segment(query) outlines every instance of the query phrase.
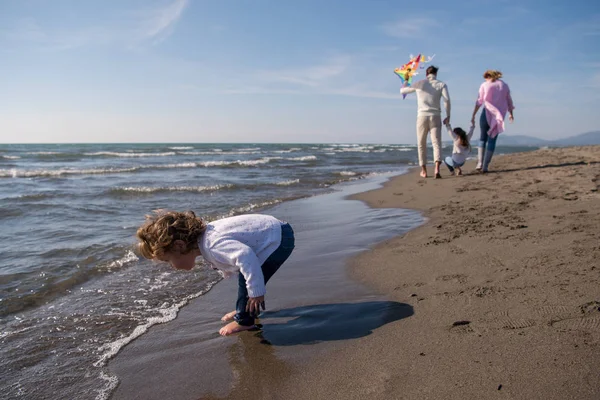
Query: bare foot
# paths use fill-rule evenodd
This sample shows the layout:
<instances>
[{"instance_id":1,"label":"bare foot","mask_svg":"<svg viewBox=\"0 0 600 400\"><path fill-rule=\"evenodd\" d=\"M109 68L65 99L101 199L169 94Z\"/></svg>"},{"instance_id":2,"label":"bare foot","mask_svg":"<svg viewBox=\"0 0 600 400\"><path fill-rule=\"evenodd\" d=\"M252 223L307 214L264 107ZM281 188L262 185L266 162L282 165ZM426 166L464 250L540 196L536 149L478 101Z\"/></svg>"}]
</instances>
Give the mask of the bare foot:
<instances>
[{"instance_id":1,"label":"bare foot","mask_svg":"<svg viewBox=\"0 0 600 400\"><path fill-rule=\"evenodd\" d=\"M463 175L462 170L458 169L456 173L457 176L461 176Z\"/></svg>"},{"instance_id":2,"label":"bare foot","mask_svg":"<svg viewBox=\"0 0 600 400\"><path fill-rule=\"evenodd\" d=\"M230 335L235 333L252 329L255 327L254 325L246 326L241 325L234 321L233 321L223 327L219 330L220 335L225 336Z\"/></svg>"},{"instance_id":3,"label":"bare foot","mask_svg":"<svg viewBox=\"0 0 600 400\"><path fill-rule=\"evenodd\" d=\"M427 178L427 172L426 170L422 170L420 173L420 176L423 178Z\"/></svg>"},{"instance_id":4,"label":"bare foot","mask_svg":"<svg viewBox=\"0 0 600 400\"><path fill-rule=\"evenodd\" d=\"M228 313L224 315L221 319L221 321L226 322L233 320L234 316L236 315L236 311L235 310L233 311Z\"/></svg>"},{"instance_id":5,"label":"bare foot","mask_svg":"<svg viewBox=\"0 0 600 400\"><path fill-rule=\"evenodd\" d=\"M441 178L440 171L441 162L437 161L436 163L435 161L435 166L434 175L435 179L439 179Z\"/></svg>"}]
</instances>

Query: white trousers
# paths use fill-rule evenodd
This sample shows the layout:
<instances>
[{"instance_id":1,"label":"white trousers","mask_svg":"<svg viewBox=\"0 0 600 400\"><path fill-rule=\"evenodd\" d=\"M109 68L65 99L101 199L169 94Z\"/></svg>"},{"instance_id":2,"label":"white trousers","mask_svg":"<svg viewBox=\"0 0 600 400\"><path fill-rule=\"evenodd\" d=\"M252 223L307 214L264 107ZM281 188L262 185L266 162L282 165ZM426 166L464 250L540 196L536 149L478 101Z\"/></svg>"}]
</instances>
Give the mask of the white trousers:
<instances>
[{"instance_id":1,"label":"white trousers","mask_svg":"<svg viewBox=\"0 0 600 400\"><path fill-rule=\"evenodd\" d=\"M441 162L441 147L442 141L441 137L442 129L442 125L441 116L418 116L416 124L418 144L418 150L419 166L425 166L427 162L427 150L426 146L427 142L427 134L431 132L431 138L433 149L434 162Z\"/></svg>"}]
</instances>

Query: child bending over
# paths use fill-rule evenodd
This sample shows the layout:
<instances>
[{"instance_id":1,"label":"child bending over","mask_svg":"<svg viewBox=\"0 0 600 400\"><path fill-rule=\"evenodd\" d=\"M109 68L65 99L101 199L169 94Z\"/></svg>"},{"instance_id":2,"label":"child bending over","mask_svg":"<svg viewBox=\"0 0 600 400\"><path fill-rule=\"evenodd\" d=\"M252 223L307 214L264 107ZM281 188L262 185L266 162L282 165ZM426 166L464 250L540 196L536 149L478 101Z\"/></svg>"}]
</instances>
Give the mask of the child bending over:
<instances>
[{"instance_id":1,"label":"child bending over","mask_svg":"<svg viewBox=\"0 0 600 400\"><path fill-rule=\"evenodd\" d=\"M190 270L194 267L196 257L201 256L215 268L221 270L226 276L239 271L239 282L236 309L222 317L223 322L234 320L219 330L221 335L227 335L253 328L260 309L265 309L265 286L268 281L291 254L295 244L294 233L290 225L271 216L258 214L239 215L206 223L192 212L159 211L152 215L146 216L146 221L137 231L139 252L146 258L170 263L175 269Z\"/></svg>"},{"instance_id":2,"label":"child bending over","mask_svg":"<svg viewBox=\"0 0 600 400\"><path fill-rule=\"evenodd\" d=\"M446 157L444 161L451 173L453 175L456 168L456 175L462 175L461 167L463 166L471 149L470 140L473 134L475 126L472 125L468 133L459 127L452 129L451 124L446 125L449 134L453 140L453 151L451 157Z\"/></svg>"}]
</instances>

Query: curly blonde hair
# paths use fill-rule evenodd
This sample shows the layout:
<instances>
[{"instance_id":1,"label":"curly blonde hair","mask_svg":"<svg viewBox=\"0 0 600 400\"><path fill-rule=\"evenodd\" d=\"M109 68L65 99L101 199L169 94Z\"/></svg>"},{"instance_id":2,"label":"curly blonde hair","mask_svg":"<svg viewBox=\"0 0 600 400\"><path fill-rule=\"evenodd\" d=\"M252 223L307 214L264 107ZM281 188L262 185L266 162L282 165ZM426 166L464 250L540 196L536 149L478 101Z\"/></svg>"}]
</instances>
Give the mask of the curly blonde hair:
<instances>
[{"instance_id":1,"label":"curly blonde hair","mask_svg":"<svg viewBox=\"0 0 600 400\"><path fill-rule=\"evenodd\" d=\"M502 72L501 72L497 70L486 70L483 75L484 79L492 79L492 81L502 78L503 75Z\"/></svg>"},{"instance_id":2,"label":"curly blonde hair","mask_svg":"<svg viewBox=\"0 0 600 400\"><path fill-rule=\"evenodd\" d=\"M173 243L177 240L183 240L186 244L185 254L197 247L198 238L206 230L206 225L201 218L197 217L193 211L178 212L172 211L157 210L151 215L146 215L146 221L137 231L137 237L139 240L138 249L142 256L148 259L156 259L172 249Z\"/></svg>"}]
</instances>

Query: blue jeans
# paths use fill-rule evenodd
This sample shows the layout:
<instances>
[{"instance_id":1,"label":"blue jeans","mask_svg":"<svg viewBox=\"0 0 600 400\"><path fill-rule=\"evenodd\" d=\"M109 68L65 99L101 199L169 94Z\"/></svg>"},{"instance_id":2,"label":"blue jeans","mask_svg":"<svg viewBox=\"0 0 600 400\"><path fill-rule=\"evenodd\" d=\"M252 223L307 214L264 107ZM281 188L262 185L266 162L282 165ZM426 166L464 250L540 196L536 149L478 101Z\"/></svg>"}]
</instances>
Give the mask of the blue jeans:
<instances>
[{"instance_id":1,"label":"blue jeans","mask_svg":"<svg viewBox=\"0 0 600 400\"><path fill-rule=\"evenodd\" d=\"M261 267L263 273L265 286L268 281L291 254L295 246L295 239L293 230L288 223L282 223L281 227L282 235L281 243L277 249L267 258ZM243 275L239 272L238 287L238 296L236 304L236 314L234 318L240 325L246 326L250 326L254 325L256 316L249 313L246 309L249 297L246 285L246 281Z\"/></svg>"},{"instance_id":2,"label":"blue jeans","mask_svg":"<svg viewBox=\"0 0 600 400\"><path fill-rule=\"evenodd\" d=\"M444 160L444 162L447 166L451 173L452 172L453 172L455 168L459 168L463 166L464 165L464 161L463 163L459 163L455 161L452 157L446 157Z\"/></svg>"},{"instance_id":3,"label":"blue jeans","mask_svg":"<svg viewBox=\"0 0 600 400\"><path fill-rule=\"evenodd\" d=\"M481 129L480 138L480 142L479 147L480 147L489 152L495 152L496 142L498 135L493 138L489 137L488 132L490 128L486 116L486 111L483 107L480 119L480 131ZM485 148L487 143L487 149Z\"/></svg>"}]
</instances>

